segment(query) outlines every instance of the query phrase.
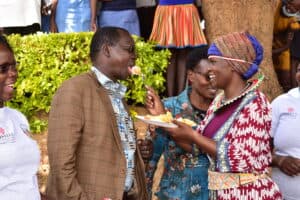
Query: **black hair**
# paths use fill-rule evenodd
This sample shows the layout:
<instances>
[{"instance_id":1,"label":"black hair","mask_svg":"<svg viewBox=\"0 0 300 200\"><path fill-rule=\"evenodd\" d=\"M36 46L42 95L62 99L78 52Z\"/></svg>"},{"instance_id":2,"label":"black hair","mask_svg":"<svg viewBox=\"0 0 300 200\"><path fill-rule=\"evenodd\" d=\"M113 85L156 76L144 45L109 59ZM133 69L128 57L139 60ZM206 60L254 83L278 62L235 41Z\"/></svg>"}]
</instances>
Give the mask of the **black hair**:
<instances>
[{"instance_id":1,"label":"black hair","mask_svg":"<svg viewBox=\"0 0 300 200\"><path fill-rule=\"evenodd\" d=\"M9 51L13 52L12 48L8 42L5 36L0 34L0 45L2 45L6 47Z\"/></svg>"},{"instance_id":2,"label":"black hair","mask_svg":"<svg viewBox=\"0 0 300 200\"><path fill-rule=\"evenodd\" d=\"M97 54L101 49L104 44L107 44L111 46L116 45L120 38L120 31L123 31L128 33L129 35L128 31L122 28L118 27L112 27L108 26L106 27L102 27L98 29L97 30L94 34L91 41L90 48L90 57L92 61L95 61Z\"/></svg>"},{"instance_id":3,"label":"black hair","mask_svg":"<svg viewBox=\"0 0 300 200\"><path fill-rule=\"evenodd\" d=\"M208 47L207 45L203 45L203 46L198 47L192 50L188 55L186 61L186 69L189 70L194 70L197 65L198 64L200 60L204 59L208 59Z\"/></svg>"}]
</instances>

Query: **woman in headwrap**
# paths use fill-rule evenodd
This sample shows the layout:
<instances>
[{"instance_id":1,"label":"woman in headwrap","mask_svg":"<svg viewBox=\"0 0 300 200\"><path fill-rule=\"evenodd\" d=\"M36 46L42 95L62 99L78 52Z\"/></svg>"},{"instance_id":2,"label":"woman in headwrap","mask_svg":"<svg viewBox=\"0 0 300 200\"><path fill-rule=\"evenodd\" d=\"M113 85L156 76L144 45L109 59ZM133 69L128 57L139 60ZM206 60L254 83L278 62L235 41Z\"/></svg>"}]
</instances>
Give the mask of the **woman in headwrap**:
<instances>
[{"instance_id":1,"label":"woman in headwrap","mask_svg":"<svg viewBox=\"0 0 300 200\"><path fill-rule=\"evenodd\" d=\"M175 141L187 150L194 152L199 150L207 153L210 157L209 184L211 199L245 199L249 200L272 199L282 199L278 187L268 175L268 168L271 162L270 134L271 120L270 104L265 96L257 89L263 78L262 76L257 80L248 81L258 71L258 67L263 57L263 49L257 39L247 33L242 33L233 33L217 38L208 50L209 58L213 63L209 72L210 80L216 87L222 90L213 101L208 110L205 119L201 122L196 131L186 125L175 120L174 123L178 125L178 128L166 128ZM157 102L153 102L153 107L159 106Z\"/></svg>"}]
</instances>

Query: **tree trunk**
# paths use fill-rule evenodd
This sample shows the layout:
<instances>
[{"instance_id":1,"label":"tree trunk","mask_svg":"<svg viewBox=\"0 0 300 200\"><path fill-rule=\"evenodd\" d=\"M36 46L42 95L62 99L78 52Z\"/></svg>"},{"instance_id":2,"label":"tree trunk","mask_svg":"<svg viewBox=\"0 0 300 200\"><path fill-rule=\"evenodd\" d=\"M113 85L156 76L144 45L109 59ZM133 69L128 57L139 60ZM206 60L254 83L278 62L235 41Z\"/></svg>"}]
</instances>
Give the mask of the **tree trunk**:
<instances>
[{"instance_id":1,"label":"tree trunk","mask_svg":"<svg viewBox=\"0 0 300 200\"><path fill-rule=\"evenodd\" d=\"M278 82L278 80L273 67L272 58L272 43L273 35L274 13L278 0L228 0L224 1L208 0L202 0L202 9L206 26L206 37L210 43L217 37L231 32L242 31L247 31L256 37L262 44L264 48L264 59L260 66L261 71L264 75L265 79L261 87L261 89L268 97L270 101L283 92Z\"/></svg>"}]
</instances>

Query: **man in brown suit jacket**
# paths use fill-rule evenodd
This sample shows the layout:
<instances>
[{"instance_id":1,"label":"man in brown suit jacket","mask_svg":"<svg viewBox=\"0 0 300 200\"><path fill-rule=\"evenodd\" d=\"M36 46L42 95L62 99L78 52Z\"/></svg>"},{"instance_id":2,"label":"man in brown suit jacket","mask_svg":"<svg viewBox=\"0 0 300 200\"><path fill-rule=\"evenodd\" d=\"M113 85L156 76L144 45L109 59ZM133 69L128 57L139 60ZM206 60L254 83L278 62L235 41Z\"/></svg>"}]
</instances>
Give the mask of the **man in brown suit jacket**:
<instances>
[{"instance_id":1,"label":"man in brown suit jacket","mask_svg":"<svg viewBox=\"0 0 300 200\"><path fill-rule=\"evenodd\" d=\"M131 69L134 65L136 57L134 41L128 32L124 29L112 27L105 27L96 31L91 42L90 54L93 65L91 71L72 78L64 82L57 92L53 99L49 118L48 145L50 168L46 193L49 200L102 200L106 198L114 200L146 200L147 198L144 174L144 167L139 150L136 146L136 137L131 117L129 116L127 107L123 97L126 88L117 81L127 79L131 73Z\"/></svg>"}]
</instances>

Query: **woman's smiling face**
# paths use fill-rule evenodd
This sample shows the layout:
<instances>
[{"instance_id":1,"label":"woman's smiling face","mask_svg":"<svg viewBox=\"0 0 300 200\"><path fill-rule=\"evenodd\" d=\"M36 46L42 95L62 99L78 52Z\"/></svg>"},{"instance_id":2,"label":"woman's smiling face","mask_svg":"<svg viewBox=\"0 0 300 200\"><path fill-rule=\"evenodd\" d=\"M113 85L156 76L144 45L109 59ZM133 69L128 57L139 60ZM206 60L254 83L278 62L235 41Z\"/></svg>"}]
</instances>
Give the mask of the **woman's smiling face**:
<instances>
[{"instance_id":1,"label":"woman's smiling face","mask_svg":"<svg viewBox=\"0 0 300 200\"><path fill-rule=\"evenodd\" d=\"M3 107L4 102L9 100L13 97L14 93L14 85L17 79L17 75L16 62L13 52L7 48L7 47L2 44L0 44L0 107Z\"/></svg>"},{"instance_id":2,"label":"woman's smiling face","mask_svg":"<svg viewBox=\"0 0 300 200\"><path fill-rule=\"evenodd\" d=\"M209 76L208 71L211 67L211 63L206 59L201 59L197 64L194 69L189 72L188 71L188 76L189 80L191 83L192 89L195 90L195 91L206 99L213 99L215 96L217 91L212 85L209 79Z\"/></svg>"},{"instance_id":3,"label":"woman's smiling face","mask_svg":"<svg viewBox=\"0 0 300 200\"><path fill-rule=\"evenodd\" d=\"M209 58L209 59L212 64L212 66L208 73L210 78L210 80L213 86L218 89L222 89L226 88L226 87L232 78L233 72L234 71L227 61L219 58Z\"/></svg>"}]
</instances>

